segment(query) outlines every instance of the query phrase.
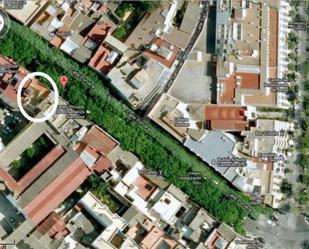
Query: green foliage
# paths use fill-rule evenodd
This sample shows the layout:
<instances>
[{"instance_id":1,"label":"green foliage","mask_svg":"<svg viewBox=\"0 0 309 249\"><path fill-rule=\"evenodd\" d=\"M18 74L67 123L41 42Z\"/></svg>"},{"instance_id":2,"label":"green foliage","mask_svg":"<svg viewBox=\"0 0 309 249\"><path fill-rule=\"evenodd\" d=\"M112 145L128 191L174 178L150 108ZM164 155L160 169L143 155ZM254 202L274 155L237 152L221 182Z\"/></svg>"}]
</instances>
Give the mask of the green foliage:
<instances>
[{"instance_id":1,"label":"green foliage","mask_svg":"<svg viewBox=\"0 0 309 249\"><path fill-rule=\"evenodd\" d=\"M126 31L123 25L121 25L113 32L113 36L120 40L124 38L126 35Z\"/></svg>"},{"instance_id":2,"label":"green foliage","mask_svg":"<svg viewBox=\"0 0 309 249\"><path fill-rule=\"evenodd\" d=\"M287 76L288 81L295 81L297 77L295 73L296 72L291 72L293 73L288 73Z\"/></svg>"},{"instance_id":3,"label":"green foliage","mask_svg":"<svg viewBox=\"0 0 309 249\"><path fill-rule=\"evenodd\" d=\"M26 149L26 156L30 158L30 159L33 158L36 153L36 151L34 147L30 147Z\"/></svg>"},{"instance_id":4,"label":"green foliage","mask_svg":"<svg viewBox=\"0 0 309 249\"><path fill-rule=\"evenodd\" d=\"M112 212L116 212L118 210L120 206L119 206L118 202L116 202L113 196L108 192L108 188L107 183L106 183L96 175L92 175L89 179L90 187L92 192L103 204L107 205Z\"/></svg>"},{"instance_id":5,"label":"green foliage","mask_svg":"<svg viewBox=\"0 0 309 249\"><path fill-rule=\"evenodd\" d=\"M139 4L142 10L143 10L147 12L153 12L153 11L161 6L161 1L153 1L141 0Z\"/></svg>"},{"instance_id":6,"label":"green foliage","mask_svg":"<svg viewBox=\"0 0 309 249\"><path fill-rule=\"evenodd\" d=\"M303 70L305 77L308 77L309 73L309 63L307 60L303 65Z\"/></svg>"},{"instance_id":7,"label":"green foliage","mask_svg":"<svg viewBox=\"0 0 309 249\"><path fill-rule=\"evenodd\" d=\"M122 2L117 8L115 11L116 14L122 19L125 15L128 12L132 11L134 9L133 4L134 3L126 2Z\"/></svg>"},{"instance_id":8,"label":"green foliage","mask_svg":"<svg viewBox=\"0 0 309 249\"><path fill-rule=\"evenodd\" d=\"M11 164L12 167L18 169L21 165L21 164L20 160L14 160Z\"/></svg>"},{"instance_id":9,"label":"green foliage","mask_svg":"<svg viewBox=\"0 0 309 249\"><path fill-rule=\"evenodd\" d=\"M289 182L285 179L283 179L281 186L281 191L289 197L292 195L292 184L288 183Z\"/></svg>"},{"instance_id":10,"label":"green foliage","mask_svg":"<svg viewBox=\"0 0 309 249\"><path fill-rule=\"evenodd\" d=\"M290 42L297 43L297 34L296 36L295 32L291 31L288 35L288 39Z\"/></svg>"},{"instance_id":11,"label":"green foliage","mask_svg":"<svg viewBox=\"0 0 309 249\"><path fill-rule=\"evenodd\" d=\"M292 63L289 63L287 66L287 68L291 71L295 71L296 67L296 65Z\"/></svg>"},{"instance_id":12,"label":"green foliage","mask_svg":"<svg viewBox=\"0 0 309 249\"><path fill-rule=\"evenodd\" d=\"M297 98L299 89L298 85L294 85L293 87L289 87L287 94L287 97L290 102L294 102Z\"/></svg>"},{"instance_id":13,"label":"green foliage","mask_svg":"<svg viewBox=\"0 0 309 249\"><path fill-rule=\"evenodd\" d=\"M292 52L288 54L288 57L291 59L296 59L296 54L293 52Z\"/></svg>"},{"instance_id":14,"label":"green foliage","mask_svg":"<svg viewBox=\"0 0 309 249\"><path fill-rule=\"evenodd\" d=\"M69 78L69 83L62 95L70 104L83 106L91 112L88 118L99 125L119 141L122 147L138 156L143 163L149 167L162 170L164 176L169 182L174 184L190 196L192 200L201 205L218 219L231 225L236 225L241 233L242 220L249 213L248 209L244 208L243 203L251 207L249 197L232 189L229 184L215 173L195 156L190 153L174 139L154 126L149 121L143 121L148 130L128 116L132 111L120 101L111 97L108 90L104 85L108 84L108 80L103 80L93 71L85 66L81 66L59 50L51 47L48 43L30 30L12 21L10 31L4 39L0 40L0 53L13 58L17 63L32 69L32 71L42 71L47 73L58 83L60 75L66 74ZM204 182L198 186L191 182L181 180L181 177L186 175L192 170L201 172L205 178ZM94 88L89 87L88 83L76 76L73 72L78 72L90 81ZM226 197L230 192L240 197L237 201ZM38 63L33 63L34 58Z\"/></svg>"},{"instance_id":15,"label":"green foliage","mask_svg":"<svg viewBox=\"0 0 309 249\"><path fill-rule=\"evenodd\" d=\"M161 5L160 1L145 1L142 0L138 1L126 1L122 2L116 10L116 14L121 18L122 18L126 15L124 14L128 11L132 11L129 17L123 22L119 25L117 29L114 31L112 35L118 39L122 41L125 41L134 29L138 24L146 12L151 12L161 6Z\"/></svg>"},{"instance_id":16,"label":"green foliage","mask_svg":"<svg viewBox=\"0 0 309 249\"><path fill-rule=\"evenodd\" d=\"M296 47L296 43L294 42L288 41L288 49L295 49Z\"/></svg>"},{"instance_id":17,"label":"green foliage","mask_svg":"<svg viewBox=\"0 0 309 249\"><path fill-rule=\"evenodd\" d=\"M10 164L9 169L10 167L9 172L13 177L15 180L19 180L22 177L34 166L48 153L53 146L54 146L52 142L48 141L48 144L45 140L43 136L42 136L33 143L31 147L27 148L20 156L20 158L18 161L14 161Z\"/></svg>"},{"instance_id":18,"label":"green foliage","mask_svg":"<svg viewBox=\"0 0 309 249\"><path fill-rule=\"evenodd\" d=\"M296 13L297 12L293 9L289 11L289 16L294 17L295 17Z\"/></svg>"}]
</instances>

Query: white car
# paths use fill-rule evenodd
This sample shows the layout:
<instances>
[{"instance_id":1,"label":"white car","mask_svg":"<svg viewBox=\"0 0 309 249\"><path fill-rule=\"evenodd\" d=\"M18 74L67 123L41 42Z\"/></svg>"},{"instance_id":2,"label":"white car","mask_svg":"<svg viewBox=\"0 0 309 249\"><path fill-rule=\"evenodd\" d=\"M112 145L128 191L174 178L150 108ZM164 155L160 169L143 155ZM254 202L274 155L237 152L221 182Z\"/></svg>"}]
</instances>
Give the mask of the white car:
<instances>
[{"instance_id":1,"label":"white car","mask_svg":"<svg viewBox=\"0 0 309 249\"><path fill-rule=\"evenodd\" d=\"M267 223L270 225L275 226L276 225L273 221L269 220L267 220Z\"/></svg>"}]
</instances>

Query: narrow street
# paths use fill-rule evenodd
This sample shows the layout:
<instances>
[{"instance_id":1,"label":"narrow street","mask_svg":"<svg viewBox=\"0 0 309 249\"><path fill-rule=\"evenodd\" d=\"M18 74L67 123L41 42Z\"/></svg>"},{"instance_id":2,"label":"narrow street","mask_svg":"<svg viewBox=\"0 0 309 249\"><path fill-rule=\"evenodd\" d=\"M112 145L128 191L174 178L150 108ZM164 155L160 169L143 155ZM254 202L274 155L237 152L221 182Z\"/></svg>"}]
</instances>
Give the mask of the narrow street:
<instances>
[{"instance_id":1,"label":"narrow street","mask_svg":"<svg viewBox=\"0 0 309 249\"><path fill-rule=\"evenodd\" d=\"M249 233L260 237L264 239L266 243L264 248L271 249L301 249L300 244L305 240L309 238L309 224L307 224L302 216L297 216L290 213L285 215L277 214L276 215L278 218L278 222L274 222L274 225L268 224L269 220L265 216L261 216L258 220L253 220L248 217L245 221L246 227Z\"/></svg>"}]
</instances>

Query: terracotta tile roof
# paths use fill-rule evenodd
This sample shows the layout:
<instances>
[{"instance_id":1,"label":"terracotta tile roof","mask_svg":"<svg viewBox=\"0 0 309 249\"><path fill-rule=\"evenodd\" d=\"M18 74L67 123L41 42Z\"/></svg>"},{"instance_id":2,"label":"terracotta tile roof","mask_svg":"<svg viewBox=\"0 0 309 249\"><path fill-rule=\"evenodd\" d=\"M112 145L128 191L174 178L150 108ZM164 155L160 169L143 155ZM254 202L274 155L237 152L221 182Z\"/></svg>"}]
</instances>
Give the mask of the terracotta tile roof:
<instances>
[{"instance_id":1,"label":"terracotta tile roof","mask_svg":"<svg viewBox=\"0 0 309 249\"><path fill-rule=\"evenodd\" d=\"M105 171L109 169L112 165L112 164L111 160L107 157L103 157L105 158L100 159L95 163L94 167L94 171L95 171L100 174L101 174Z\"/></svg>"},{"instance_id":2,"label":"terracotta tile roof","mask_svg":"<svg viewBox=\"0 0 309 249\"><path fill-rule=\"evenodd\" d=\"M221 104L233 104L234 102L236 85L235 74L234 74L229 77L225 79L218 79L218 83L221 84L222 84L223 90L222 94L218 92L217 101Z\"/></svg>"},{"instance_id":3,"label":"terracotta tile roof","mask_svg":"<svg viewBox=\"0 0 309 249\"><path fill-rule=\"evenodd\" d=\"M2 56L0 56L0 65L5 65L10 64L11 65L15 64L12 59L7 58Z\"/></svg>"},{"instance_id":4,"label":"terracotta tile roof","mask_svg":"<svg viewBox=\"0 0 309 249\"><path fill-rule=\"evenodd\" d=\"M217 247L216 248L215 243L217 240L218 239L222 236L216 231L213 235L213 236L209 242L208 241L207 246L211 249L216 249Z\"/></svg>"},{"instance_id":5,"label":"terracotta tile roof","mask_svg":"<svg viewBox=\"0 0 309 249\"><path fill-rule=\"evenodd\" d=\"M156 186L151 182L147 179L142 176L138 175L133 183L133 185L137 187L137 193L145 200L146 200L152 195L156 188Z\"/></svg>"},{"instance_id":6,"label":"terracotta tile roof","mask_svg":"<svg viewBox=\"0 0 309 249\"><path fill-rule=\"evenodd\" d=\"M44 235L47 233L52 238L57 237L58 234L62 234L63 231L66 230L66 225L64 221L59 215L54 212L52 212L43 222L38 225L37 230Z\"/></svg>"},{"instance_id":7,"label":"terracotta tile roof","mask_svg":"<svg viewBox=\"0 0 309 249\"><path fill-rule=\"evenodd\" d=\"M147 234L147 235L143 240L141 243L142 247L145 248L153 248L154 244L164 235L164 233L160 228L156 227L154 227L151 232Z\"/></svg>"},{"instance_id":8,"label":"terracotta tile roof","mask_svg":"<svg viewBox=\"0 0 309 249\"><path fill-rule=\"evenodd\" d=\"M98 152L102 153L105 155L109 154L118 144L115 140L102 130L98 127L94 125L91 128L85 135L83 138L83 141L92 147Z\"/></svg>"},{"instance_id":9,"label":"terracotta tile roof","mask_svg":"<svg viewBox=\"0 0 309 249\"><path fill-rule=\"evenodd\" d=\"M240 88L243 89L259 89L260 87L260 74L252 73L241 73L237 72L236 75L236 77L240 77Z\"/></svg>"},{"instance_id":10,"label":"terracotta tile roof","mask_svg":"<svg viewBox=\"0 0 309 249\"><path fill-rule=\"evenodd\" d=\"M17 189L15 190L15 194L20 194L35 180L46 170L51 166L52 166L55 161L65 152L64 148L59 144L55 147L38 162L30 171L19 180L18 185L19 185Z\"/></svg>"},{"instance_id":11,"label":"terracotta tile roof","mask_svg":"<svg viewBox=\"0 0 309 249\"><path fill-rule=\"evenodd\" d=\"M245 107L233 106L206 105L205 108L205 117L207 128L208 129L217 130L240 131L245 130L248 128L249 124L246 118L245 113Z\"/></svg>"},{"instance_id":12,"label":"terracotta tile roof","mask_svg":"<svg viewBox=\"0 0 309 249\"><path fill-rule=\"evenodd\" d=\"M64 150L61 145L59 145L55 147L42 159L25 175L17 182L8 172L1 167L0 168L0 179L3 180L10 190L14 192L17 195L21 194L29 185L33 182L47 169L63 154Z\"/></svg>"},{"instance_id":13,"label":"terracotta tile roof","mask_svg":"<svg viewBox=\"0 0 309 249\"><path fill-rule=\"evenodd\" d=\"M51 41L50 43L56 47L59 48L65 40L65 39L58 36L55 36Z\"/></svg>"},{"instance_id":14,"label":"terracotta tile roof","mask_svg":"<svg viewBox=\"0 0 309 249\"><path fill-rule=\"evenodd\" d=\"M40 223L43 220L60 204L73 192L80 186L91 173L91 172L88 168L84 163L80 157L78 157L63 172L59 175L42 191L24 208L24 211L27 215L30 220L36 225Z\"/></svg>"},{"instance_id":15,"label":"terracotta tile roof","mask_svg":"<svg viewBox=\"0 0 309 249\"><path fill-rule=\"evenodd\" d=\"M3 181L8 188L13 191L18 188L18 184L10 174L0 166L0 180Z\"/></svg>"},{"instance_id":16,"label":"terracotta tile roof","mask_svg":"<svg viewBox=\"0 0 309 249\"><path fill-rule=\"evenodd\" d=\"M269 15L269 65L270 67L275 66L277 66L277 62L278 58L277 59L278 47L278 10L274 8L270 8Z\"/></svg>"},{"instance_id":17,"label":"terracotta tile roof","mask_svg":"<svg viewBox=\"0 0 309 249\"><path fill-rule=\"evenodd\" d=\"M168 50L172 53L169 59L165 58L157 53L149 50L143 52L144 55L153 59L159 62L163 65L169 68L171 67L175 60L177 56L180 51L180 48L174 46L168 42L162 39L158 38L152 43L155 45L159 48L162 47Z\"/></svg>"},{"instance_id":18,"label":"terracotta tile roof","mask_svg":"<svg viewBox=\"0 0 309 249\"><path fill-rule=\"evenodd\" d=\"M217 99L218 103L223 104L231 104L235 103L234 98L235 98L235 94L238 88L241 89L259 89L260 87L260 74L252 73L246 73L234 72L230 77L226 78L219 78L218 80L218 84L221 84L223 88L223 92L221 93L218 92ZM237 78L239 78L240 82L240 86L237 86Z\"/></svg>"},{"instance_id":19,"label":"terracotta tile roof","mask_svg":"<svg viewBox=\"0 0 309 249\"><path fill-rule=\"evenodd\" d=\"M100 43L102 42L107 35L108 33L112 33L114 28L107 23L103 21L99 21L99 22L95 24L95 25L90 31L87 35L85 40L84 41L84 42L89 38L94 41Z\"/></svg>"},{"instance_id":20,"label":"terracotta tile roof","mask_svg":"<svg viewBox=\"0 0 309 249\"><path fill-rule=\"evenodd\" d=\"M163 230L156 226L153 226L149 232L143 239L140 244L141 244L142 248L149 249L166 248L173 249L177 247L177 242L170 238L166 236Z\"/></svg>"},{"instance_id":21,"label":"terracotta tile roof","mask_svg":"<svg viewBox=\"0 0 309 249\"><path fill-rule=\"evenodd\" d=\"M103 45L101 45L98 49L94 55L91 59L89 63L90 66L101 72L106 74L107 73L115 66L118 61L117 59L112 63L108 62L108 57L112 51L112 50L107 47Z\"/></svg>"},{"instance_id":22,"label":"terracotta tile roof","mask_svg":"<svg viewBox=\"0 0 309 249\"><path fill-rule=\"evenodd\" d=\"M92 6L93 2L89 0L83 0L82 3L88 8L90 8Z\"/></svg>"}]
</instances>

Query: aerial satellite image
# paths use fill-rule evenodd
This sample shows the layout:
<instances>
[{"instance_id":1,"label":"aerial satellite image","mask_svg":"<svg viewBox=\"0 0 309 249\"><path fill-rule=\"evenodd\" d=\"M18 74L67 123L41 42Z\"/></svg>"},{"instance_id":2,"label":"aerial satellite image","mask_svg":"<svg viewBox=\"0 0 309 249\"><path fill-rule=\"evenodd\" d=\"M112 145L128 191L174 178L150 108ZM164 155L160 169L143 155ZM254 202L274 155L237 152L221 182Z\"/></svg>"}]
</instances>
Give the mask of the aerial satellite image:
<instances>
[{"instance_id":1,"label":"aerial satellite image","mask_svg":"<svg viewBox=\"0 0 309 249\"><path fill-rule=\"evenodd\" d=\"M0 0L0 249L309 249L309 0Z\"/></svg>"}]
</instances>

